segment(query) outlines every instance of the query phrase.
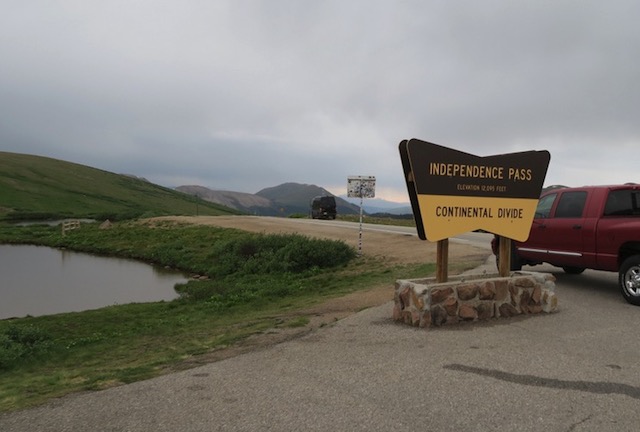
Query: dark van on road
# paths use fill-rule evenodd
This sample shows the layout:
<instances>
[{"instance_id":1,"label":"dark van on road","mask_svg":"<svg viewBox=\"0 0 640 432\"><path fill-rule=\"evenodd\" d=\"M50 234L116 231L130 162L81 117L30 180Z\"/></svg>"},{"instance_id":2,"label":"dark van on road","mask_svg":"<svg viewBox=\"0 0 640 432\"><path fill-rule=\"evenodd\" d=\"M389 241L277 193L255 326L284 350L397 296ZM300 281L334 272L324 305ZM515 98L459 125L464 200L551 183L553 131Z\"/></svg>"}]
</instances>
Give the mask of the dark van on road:
<instances>
[{"instance_id":1,"label":"dark van on road","mask_svg":"<svg viewBox=\"0 0 640 432\"><path fill-rule=\"evenodd\" d=\"M311 202L311 210L310 214L312 219L335 219L337 214L336 209L336 204L335 197L331 196L316 196Z\"/></svg>"}]
</instances>

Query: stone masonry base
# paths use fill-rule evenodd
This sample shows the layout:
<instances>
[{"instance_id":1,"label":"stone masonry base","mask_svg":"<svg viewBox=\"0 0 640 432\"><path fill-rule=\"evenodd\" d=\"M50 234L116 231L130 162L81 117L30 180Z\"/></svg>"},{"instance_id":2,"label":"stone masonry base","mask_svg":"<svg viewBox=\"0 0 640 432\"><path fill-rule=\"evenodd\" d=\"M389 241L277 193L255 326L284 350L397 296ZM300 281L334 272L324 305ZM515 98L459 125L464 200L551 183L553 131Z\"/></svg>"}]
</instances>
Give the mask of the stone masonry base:
<instances>
[{"instance_id":1,"label":"stone masonry base","mask_svg":"<svg viewBox=\"0 0 640 432\"><path fill-rule=\"evenodd\" d=\"M434 278L396 281L393 314L393 319L414 326L426 328L467 321L487 320L493 318L506 318L523 314L537 314L543 312L550 313L557 309L557 298L555 294L555 279L552 274L525 272L514 272L508 277L499 277L495 275L471 275L452 277L445 283L436 283Z\"/></svg>"}]
</instances>

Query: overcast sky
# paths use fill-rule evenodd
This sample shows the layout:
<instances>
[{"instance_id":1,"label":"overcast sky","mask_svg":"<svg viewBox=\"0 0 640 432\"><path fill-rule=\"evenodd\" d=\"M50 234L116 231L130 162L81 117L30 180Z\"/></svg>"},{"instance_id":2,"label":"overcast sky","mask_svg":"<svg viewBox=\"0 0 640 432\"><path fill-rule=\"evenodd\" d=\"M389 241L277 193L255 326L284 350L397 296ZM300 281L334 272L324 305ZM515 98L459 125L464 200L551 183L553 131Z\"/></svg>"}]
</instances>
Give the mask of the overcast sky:
<instances>
[{"instance_id":1,"label":"overcast sky","mask_svg":"<svg viewBox=\"0 0 640 432\"><path fill-rule=\"evenodd\" d=\"M193 184L219 189L253 193L288 181L318 185L336 194L346 193L348 175L372 175L377 177L376 196L398 202L408 202L398 150L401 139L417 138L481 156L532 150L549 150L551 161L545 184L574 185L640 181L640 4L637 0L583 1L483 1L253 0L80 0L74 1L0 0L0 150L53 157L118 173L134 174L168 187Z\"/></svg>"}]
</instances>

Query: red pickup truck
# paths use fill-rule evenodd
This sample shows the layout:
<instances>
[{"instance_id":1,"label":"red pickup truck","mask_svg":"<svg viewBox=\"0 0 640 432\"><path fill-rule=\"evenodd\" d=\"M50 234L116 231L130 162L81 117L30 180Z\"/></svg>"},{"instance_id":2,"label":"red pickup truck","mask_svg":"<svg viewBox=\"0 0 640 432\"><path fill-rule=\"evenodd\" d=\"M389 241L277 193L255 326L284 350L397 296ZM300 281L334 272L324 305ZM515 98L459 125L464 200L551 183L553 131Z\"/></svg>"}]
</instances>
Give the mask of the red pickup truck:
<instances>
[{"instance_id":1,"label":"red pickup truck","mask_svg":"<svg viewBox=\"0 0 640 432\"><path fill-rule=\"evenodd\" d=\"M566 273L581 274L586 268L607 271L615 271L619 273L619 284L623 297L631 304L640 305L640 185L631 183L622 185L553 189L541 194L528 239L524 242L512 242L511 270L519 270L524 264L533 265L545 262L563 268ZM499 237L493 240L493 250L497 256Z\"/></svg>"}]
</instances>

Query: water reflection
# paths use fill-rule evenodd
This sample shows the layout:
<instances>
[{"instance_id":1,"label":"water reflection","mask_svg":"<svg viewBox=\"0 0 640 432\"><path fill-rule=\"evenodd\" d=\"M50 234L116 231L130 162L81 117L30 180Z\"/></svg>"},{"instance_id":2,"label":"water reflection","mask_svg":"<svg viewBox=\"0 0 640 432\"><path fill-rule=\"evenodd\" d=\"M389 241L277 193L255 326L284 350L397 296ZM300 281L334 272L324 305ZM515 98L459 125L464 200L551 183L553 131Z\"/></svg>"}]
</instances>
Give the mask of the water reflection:
<instances>
[{"instance_id":1,"label":"water reflection","mask_svg":"<svg viewBox=\"0 0 640 432\"><path fill-rule=\"evenodd\" d=\"M110 305L138 302L148 302L173 299L178 296L174 289L175 284L187 281L184 275L135 261L115 258L100 257L74 252L35 246L0 245L0 319L30 315L34 316L99 308Z\"/></svg>"}]
</instances>

